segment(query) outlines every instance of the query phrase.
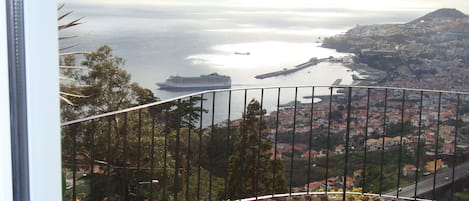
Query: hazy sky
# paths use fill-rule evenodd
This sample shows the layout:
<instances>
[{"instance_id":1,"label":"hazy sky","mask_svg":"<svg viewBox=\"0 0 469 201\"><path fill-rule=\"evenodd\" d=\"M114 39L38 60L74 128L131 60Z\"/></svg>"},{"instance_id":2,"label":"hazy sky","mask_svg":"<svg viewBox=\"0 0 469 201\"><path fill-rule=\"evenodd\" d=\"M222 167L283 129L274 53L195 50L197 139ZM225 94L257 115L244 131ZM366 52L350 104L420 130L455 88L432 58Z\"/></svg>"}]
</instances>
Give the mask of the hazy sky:
<instances>
[{"instance_id":1,"label":"hazy sky","mask_svg":"<svg viewBox=\"0 0 469 201\"><path fill-rule=\"evenodd\" d=\"M158 6L212 6L258 8L283 8L287 9L304 8L342 8L364 10L383 10L406 9L422 9L451 8L456 8L466 13L469 13L469 0L98 0L65 0L64 3L93 4L103 4L126 5L143 5L147 6L151 5Z\"/></svg>"}]
</instances>

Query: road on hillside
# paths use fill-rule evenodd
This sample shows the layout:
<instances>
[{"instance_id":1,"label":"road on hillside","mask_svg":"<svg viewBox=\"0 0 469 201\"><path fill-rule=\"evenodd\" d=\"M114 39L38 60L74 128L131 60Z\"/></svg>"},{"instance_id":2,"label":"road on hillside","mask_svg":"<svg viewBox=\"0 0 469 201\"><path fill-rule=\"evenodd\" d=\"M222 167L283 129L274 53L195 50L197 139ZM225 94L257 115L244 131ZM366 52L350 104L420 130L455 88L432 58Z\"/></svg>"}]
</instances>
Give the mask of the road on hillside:
<instances>
[{"instance_id":1,"label":"road on hillside","mask_svg":"<svg viewBox=\"0 0 469 201\"><path fill-rule=\"evenodd\" d=\"M441 187L452 183L452 168L448 169L450 170L444 172L440 172L435 175L431 175L425 176L423 180L418 181L417 188L417 196L426 193L433 191L433 183L434 177L436 181L435 188L437 189ZM469 174L469 161L459 165L455 167L455 176L454 181L456 181L463 178ZM414 197L415 193L415 183L408 186L401 187L399 193L399 197L410 197L408 198ZM397 196L397 189L391 192L385 193L383 195Z\"/></svg>"}]
</instances>

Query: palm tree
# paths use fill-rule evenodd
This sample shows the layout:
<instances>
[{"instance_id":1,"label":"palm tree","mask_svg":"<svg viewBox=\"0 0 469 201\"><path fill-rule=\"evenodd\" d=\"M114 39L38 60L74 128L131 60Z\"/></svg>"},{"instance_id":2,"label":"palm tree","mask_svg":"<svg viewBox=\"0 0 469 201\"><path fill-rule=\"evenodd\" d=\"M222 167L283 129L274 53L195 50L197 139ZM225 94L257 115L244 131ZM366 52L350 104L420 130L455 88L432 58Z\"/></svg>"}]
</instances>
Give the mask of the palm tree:
<instances>
[{"instance_id":1,"label":"palm tree","mask_svg":"<svg viewBox=\"0 0 469 201\"><path fill-rule=\"evenodd\" d=\"M67 51L70 49L79 45L79 42L59 49L60 66L58 67L61 69L60 86L60 99L66 103L70 105L74 105L72 101L70 101L69 97L86 98L87 96L81 94L75 90L78 86L76 85L77 81L76 77L77 75L76 70L87 70L87 68L85 67L76 66L74 56L81 54L85 54L88 52L79 52ZM58 14L59 12L58 21L59 41L69 40L79 37L76 35L62 35L63 31L76 26L82 24L81 19L82 21L83 17L77 19L67 20L66 17L73 13L71 11L63 11L65 4L58 5Z\"/></svg>"}]
</instances>

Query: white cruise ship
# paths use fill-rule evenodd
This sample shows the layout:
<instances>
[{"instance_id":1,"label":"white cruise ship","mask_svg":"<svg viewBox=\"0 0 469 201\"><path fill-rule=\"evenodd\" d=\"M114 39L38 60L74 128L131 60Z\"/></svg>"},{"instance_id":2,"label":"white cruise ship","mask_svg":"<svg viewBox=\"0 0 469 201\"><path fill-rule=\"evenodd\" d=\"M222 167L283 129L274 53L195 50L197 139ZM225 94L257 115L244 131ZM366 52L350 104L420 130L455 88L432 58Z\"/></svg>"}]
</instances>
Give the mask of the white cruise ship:
<instances>
[{"instance_id":1,"label":"white cruise ship","mask_svg":"<svg viewBox=\"0 0 469 201\"><path fill-rule=\"evenodd\" d=\"M165 82L156 83L160 89L169 90L185 90L202 89L206 90L213 89L225 89L231 87L231 80L230 76L220 75L216 73L212 73L207 75L201 75L197 77L170 76Z\"/></svg>"}]
</instances>

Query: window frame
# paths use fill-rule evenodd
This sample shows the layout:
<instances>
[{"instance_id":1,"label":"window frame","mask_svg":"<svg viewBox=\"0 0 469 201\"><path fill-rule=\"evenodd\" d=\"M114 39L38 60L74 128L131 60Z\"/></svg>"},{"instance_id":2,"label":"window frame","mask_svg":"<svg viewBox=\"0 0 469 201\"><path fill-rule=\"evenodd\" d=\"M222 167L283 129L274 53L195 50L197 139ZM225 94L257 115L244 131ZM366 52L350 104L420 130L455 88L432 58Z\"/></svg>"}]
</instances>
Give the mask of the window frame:
<instances>
[{"instance_id":1,"label":"window frame","mask_svg":"<svg viewBox=\"0 0 469 201\"><path fill-rule=\"evenodd\" d=\"M2 123L1 132L1 156L2 161L0 194L7 200L21 201L38 200L45 200L58 201L62 199L61 148L60 125L59 90L58 47L57 14L57 2L50 0L41 1L33 0L8 0L0 8L2 16L0 18L6 24L1 24L0 34L1 40L5 40L8 45L2 46L0 52L1 56L8 59L8 64L2 61L0 71L9 73L3 74L0 84L2 98L0 108L7 111L1 113L0 119Z\"/></svg>"},{"instance_id":2,"label":"window frame","mask_svg":"<svg viewBox=\"0 0 469 201\"><path fill-rule=\"evenodd\" d=\"M0 161L2 161L2 165L0 165L0 200L13 200L12 187L12 177L11 158L11 154L10 121L9 98L1 98L0 101ZM7 58L7 47L6 8L6 4L0 4L0 44L2 44L0 47L0 58ZM7 59L0 59L0 97L9 97L8 70L8 64Z\"/></svg>"}]
</instances>

